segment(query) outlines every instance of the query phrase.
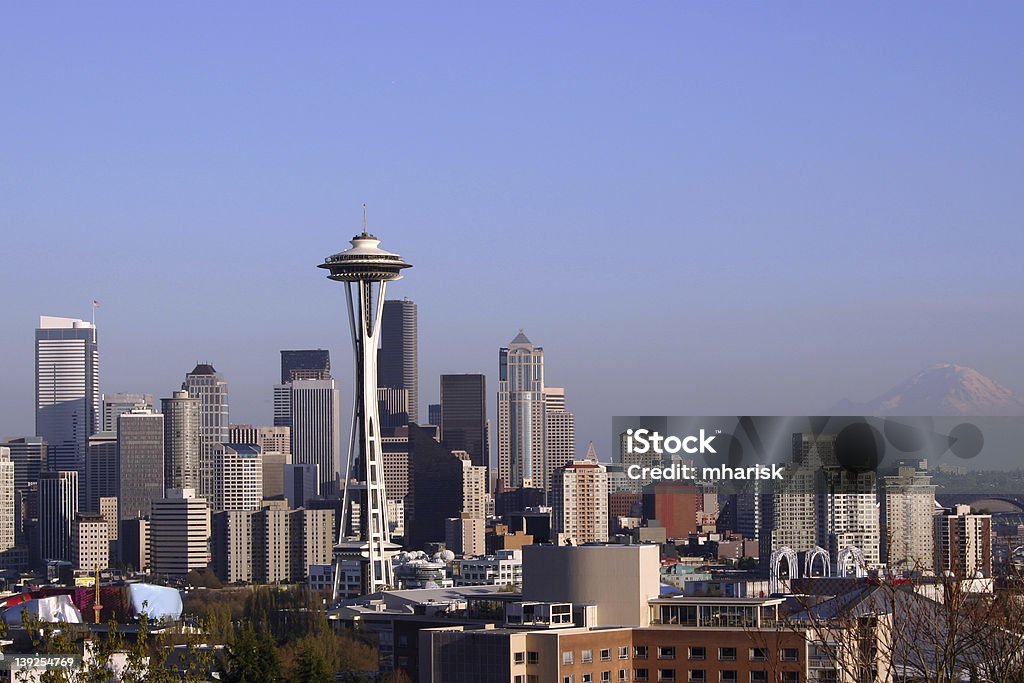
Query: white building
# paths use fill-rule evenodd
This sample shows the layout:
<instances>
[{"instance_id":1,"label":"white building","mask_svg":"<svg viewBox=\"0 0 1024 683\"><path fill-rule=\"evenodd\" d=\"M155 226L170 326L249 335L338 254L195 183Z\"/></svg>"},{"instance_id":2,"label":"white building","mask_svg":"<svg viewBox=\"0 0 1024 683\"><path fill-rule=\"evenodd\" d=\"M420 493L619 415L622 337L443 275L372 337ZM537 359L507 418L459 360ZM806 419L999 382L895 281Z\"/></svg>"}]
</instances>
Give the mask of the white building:
<instances>
[{"instance_id":1,"label":"white building","mask_svg":"<svg viewBox=\"0 0 1024 683\"><path fill-rule=\"evenodd\" d=\"M933 532L934 519L936 511L935 488L925 470L910 466L899 466L896 475L883 477L882 527L884 532L882 538L883 559L890 569L933 570L935 536Z\"/></svg>"},{"instance_id":2,"label":"white building","mask_svg":"<svg viewBox=\"0 0 1024 683\"><path fill-rule=\"evenodd\" d=\"M535 346L521 331L508 345L499 350L498 421L498 452L499 476L506 486L515 488L524 486L546 488L545 475L545 416L543 348Z\"/></svg>"},{"instance_id":3,"label":"white building","mask_svg":"<svg viewBox=\"0 0 1024 683\"><path fill-rule=\"evenodd\" d=\"M76 520L73 537L73 553L72 562L77 570L92 572L97 568L106 570L110 565L110 554L109 523L100 514L79 514Z\"/></svg>"},{"instance_id":4,"label":"white building","mask_svg":"<svg viewBox=\"0 0 1024 683\"><path fill-rule=\"evenodd\" d=\"M578 460L558 469L553 473L551 494L553 511L552 519L554 532L563 535L566 542L575 545L608 540L608 475L605 467L594 460Z\"/></svg>"},{"instance_id":5,"label":"white building","mask_svg":"<svg viewBox=\"0 0 1024 683\"><path fill-rule=\"evenodd\" d=\"M217 511L230 510L256 510L260 508L263 494L263 465L262 454L258 446L246 444L215 444L213 451L214 489L213 509Z\"/></svg>"},{"instance_id":6,"label":"white building","mask_svg":"<svg viewBox=\"0 0 1024 683\"><path fill-rule=\"evenodd\" d=\"M458 572L455 578L456 585L479 585L520 586L522 582L523 570L522 551L517 549L511 550L498 550L495 555L462 560L458 561Z\"/></svg>"},{"instance_id":7,"label":"white building","mask_svg":"<svg viewBox=\"0 0 1024 683\"><path fill-rule=\"evenodd\" d=\"M206 568L209 561L209 543L211 532L210 510L205 499L197 497L192 489L172 489L167 491L167 497L153 502L149 530L151 569L156 575L181 577L187 575L190 570Z\"/></svg>"},{"instance_id":8,"label":"white building","mask_svg":"<svg viewBox=\"0 0 1024 683\"><path fill-rule=\"evenodd\" d=\"M199 496L208 499L213 498L213 452L216 445L228 442L229 420L228 384L220 373L210 364L200 363L188 374L181 388L186 391L190 397L200 399L200 409L198 486L196 490Z\"/></svg>"}]
</instances>

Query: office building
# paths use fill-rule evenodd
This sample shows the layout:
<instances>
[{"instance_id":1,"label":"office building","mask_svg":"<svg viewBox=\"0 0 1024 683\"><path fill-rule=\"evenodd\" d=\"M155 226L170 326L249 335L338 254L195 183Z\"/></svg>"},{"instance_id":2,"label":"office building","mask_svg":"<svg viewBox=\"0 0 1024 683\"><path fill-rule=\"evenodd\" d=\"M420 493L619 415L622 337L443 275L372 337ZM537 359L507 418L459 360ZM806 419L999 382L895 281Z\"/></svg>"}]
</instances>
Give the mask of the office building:
<instances>
[{"instance_id":1,"label":"office building","mask_svg":"<svg viewBox=\"0 0 1024 683\"><path fill-rule=\"evenodd\" d=\"M443 542L445 538L445 520L461 516L464 509L465 477L473 469L469 461L456 455L433 437L434 430L428 428L409 426L409 438L410 490L405 500L406 512L405 519L406 547L420 550L429 542Z\"/></svg>"},{"instance_id":2,"label":"office building","mask_svg":"<svg viewBox=\"0 0 1024 683\"><path fill-rule=\"evenodd\" d=\"M198 485L195 490L200 498L212 499L213 472L213 452L216 445L228 442L229 416L228 385L221 374L210 364L200 363L187 375L181 388L191 397L199 399L200 403Z\"/></svg>"},{"instance_id":3,"label":"office building","mask_svg":"<svg viewBox=\"0 0 1024 683\"><path fill-rule=\"evenodd\" d=\"M16 544L15 492L15 464L12 460L9 447L0 445L0 558L4 557ZM1 559L0 566L7 565Z\"/></svg>"},{"instance_id":4,"label":"office building","mask_svg":"<svg viewBox=\"0 0 1024 683\"><path fill-rule=\"evenodd\" d=\"M460 517L450 518L445 521L445 538L446 548L460 557L478 557L484 555L486 551L485 540L485 520L481 518L475 518L464 512Z\"/></svg>"},{"instance_id":5,"label":"office building","mask_svg":"<svg viewBox=\"0 0 1024 683\"><path fill-rule=\"evenodd\" d=\"M19 490L25 489L29 483L37 481L40 472L47 469L47 442L40 437L22 437L9 439L0 443L0 445L9 449L10 457L14 465L15 488Z\"/></svg>"},{"instance_id":6,"label":"office building","mask_svg":"<svg viewBox=\"0 0 1024 683\"><path fill-rule=\"evenodd\" d=\"M487 474L488 470L485 466L474 465L470 453L455 450L450 453L461 461L462 469L461 475L462 485L462 512L476 519L486 519L489 497L487 485Z\"/></svg>"},{"instance_id":7,"label":"office building","mask_svg":"<svg viewBox=\"0 0 1024 683\"><path fill-rule=\"evenodd\" d=\"M119 506L117 497L101 497L98 506L100 516L108 523L108 538L111 542L115 542L119 540L119 536L120 518L118 512Z\"/></svg>"},{"instance_id":8,"label":"office building","mask_svg":"<svg viewBox=\"0 0 1024 683\"><path fill-rule=\"evenodd\" d=\"M407 299L385 301L381 321L381 344L378 354L378 387L405 389L408 393L408 409L409 421L418 424L419 420L418 405L418 352L417 307L415 303Z\"/></svg>"},{"instance_id":9,"label":"office building","mask_svg":"<svg viewBox=\"0 0 1024 683\"><path fill-rule=\"evenodd\" d=\"M544 387L545 407L545 472L544 487L552 486L551 478L555 470L576 460L576 450L575 415L566 409L564 388Z\"/></svg>"},{"instance_id":10,"label":"office building","mask_svg":"<svg viewBox=\"0 0 1024 683\"><path fill-rule=\"evenodd\" d=\"M291 382L273 386L273 425L276 427L290 427L291 423Z\"/></svg>"},{"instance_id":11,"label":"office building","mask_svg":"<svg viewBox=\"0 0 1024 683\"><path fill-rule=\"evenodd\" d=\"M164 416L147 410L136 410L119 416L118 443L119 488L117 495L119 500L122 519L149 516L151 501L164 497Z\"/></svg>"},{"instance_id":12,"label":"office building","mask_svg":"<svg viewBox=\"0 0 1024 683\"><path fill-rule=\"evenodd\" d=\"M122 392L102 395L102 416L101 431L116 433L118 426L118 418L121 414L128 413L134 410L148 410L153 411L155 407L153 396L149 394Z\"/></svg>"},{"instance_id":13,"label":"office building","mask_svg":"<svg viewBox=\"0 0 1024 683\"><path fill-rule=\"evenodd\" d=\"M121 561L129 571L148 571L151 565L150 525L149 519L140 518L121 521L119 528L119 554Z\"/></svg>"},{"instance_id":14,"label":"office building","mask_svg":"<svg viewBox=\"0 0 1024 683\"><path fill-rule=\"evenodd\" d=\"M332 558L334 542L335 510L330 509L298 509L290 511L290 581L306 580L311 566L329 564Z\"/></svg>"},{"instance_id":15,"label":"office building","mask_svg":"<svg viewBox=\"0 0 1024 683\"><path fill-rule=\"evenodd\" d=\"M957 505L934 518L935 546L935 573L941 575L949 573L958 578L992 578L992 516L987 514L973 514L969 505Z\"/></svg>"},{"instance_id":16,"label":"office building","mask_svg":"<svg viewBox=\"0 0 1024 683\"><path fill-rule=\"evenodd\" d=\"M229 443L258 445L264 454L270 453L291 454L291 429L286 426L259 426L247 424L230 425L229 432Z\"/></svg>"},{"instance_id":17,"label":"office building","mask_svg":"<svg viewBox=\"0 0 1024 683\"><path fill-rule=\"evenodd\" d=\"M214 492L213 507L214 511L233 510L258 510L263 499L263 457L258 446L246 444L217 444L214 448Z\"/></svg>"},{"instance_id":18,"label":"office building","mask_svg":"<svg viewBox=\"0 0 1024 683\"><path fill-rule=\"evenodd\" d=\"M882 560L888 568L920 571L931 570L934 566L934 550L935 536L933 529L936 511L935 494L936 488L923 463L919 466L900 464L893 475L883 476L881 538Z\"/></svg>"},{"instance_id":19,"label":"office building","mask_svg":"<svg viewBox=\"0 0 1024 683\"><path fill-rule=\"evenodd\" d=\"M336 491L340 468L342 443L341 428L340 392L334 379L322 380L296 380L291 383L290 395L291 455L293 464L316 464L319 469L321 494L326 495Z\"/></svg>"},{"instance_id":20,"label":"office building","mask_svg":"<svg viewBox=\"0 0 1024 683\"><path fill-rule=\"evenodd\" d=\"M441 406L440 402L435 404L428 404L428 424L438 426L440 426L442 420L441 413Z\"/></svg>"},{"instance_id":21,"label":"office building","mask_svg":"<svg viewBox=\"0 0 1024 683\"><path fill-rule=\"evenodd\" d=\"M315 464L291 464L283 465L283 495L290 508L298 508L306 506L312 498L320 497L319 478L319 467Z\"/></svg>"},{"instance_id":22,"label":"office building","mask_svg":"<svg viewBox=\"0 0 1024 683\"><path fill-rule=\"evenodd\" d=\"M57 471L55 472L41 472L39 479L39 505L38 544L40 559L44 561L53 560L72 561L72 538L74 522L79 512L79 475L77 471Z\"/></svg>"},{"instance_id":23,"label":"office building","mask_svg":"<svg viewBox=\"0 0 1024 683\"><path fill-rule=\"evenodd\" d=\"M527 487L547 489L545 478L545 413L543 348L535 346L521 330L508 346L499 349L498 433L499 477L504 485L511 488Z\"/></svg>"},{"instance_id":24,"label":"office building","mask_svg":"<svg viewBox=\"0 0 1024 683\"><path fill-rule=\"evenodd\" d=\"M185 390L173 391L171 398L161 398L162 411L164 418L164 444L165 448L164 471L164 489L199 489L200 464L202 449L201 443L202 423L202 403L200 399L192 396Z\"/></svg>"},{"instance_id":25,"label":"office building","mask_svg":"<svg viewBox=\"0 0 1024 683\"><path fill-rule=\"evenodd\" d=\"M328 350L317 349L313 350L281 350L281 384L287 384L295 380L326 380L331 378L330 369L330 356Z\"/></svg>"},{"instance_id":26,"label":"office building","mask_svg":"<svg viewBox=\"0 0 1024 683\"><path fill-rule=\"evenodd\" d=\"M48 443L48 467L53 471L75 471L84 479L85 459L89 436L100 430L99 358L96 325L77 319L41 315L35 335L36 375L36 435Z\"/></svg>"},{"instance_id":27,"label":"office building","mask_svg":"<svg viewBox=\"0 0 1024 683\"><path fill-rule=\"evenodd\" d=\"M81 511L90 513L98 512L101 497L118 497L120 482L119 446L116 431L104 431L90 437L87 454L85 482L86 493Z\"/></svg>"},{"instance_id":28,"label":"office building","mask_svg":"<svg viewBox=\"0 0 1024 683\"><path fill-rule=\"evenodd\" d=\"M378 400L382 434L386 436L393 435L396 430L409 424L408 408L409 394L407 389L399 389L381 386L378 390Z\"/></svg>"},{"instance_id":29,"label":"office building","mask_svg":"<svg viewBox=\"0 0 1024 683\"><path fill-rule=\"evenodd\" d=\"M482 466L488 468L487 480L490 480L489 465L490 454L487 440L487 427L486 383L484 374L447 374L440 377L440 423L442 440L450 449L468 452L473 465Z\"/></svg>"},{"instance_id":30,"label":"office building","mask_svg":"<svg viewBox=\"0 0 1024 683\"><path fill-rule=\"evenodd\" d=\"M72 563L77 570L92 572L98 569L107 569L110 565L110 549L109 528L107 521L100 514L78 513L74 526L72 545Z\"/></svg>"},{"instance_id":31,"label":"office building","mask_svg":"<svg viewBox=\"0 0 1024 683\"><path fill-rule=\"evenodd\" d=\"M192 570L207 568L209 559L209 543L211 532L210 513L206 499L195 497L195 492L189 489L168 489L166 497L153 502L148 530L151 569L157 576L184 577Z\"/></svg>"},{"instance_id":32,"label":"office building","mask_svg":"<svg viewBox=\"0 0 1024 683\"><path fill-rule=\"evenodd\" d=\"M291 535L291 512L284 501L267 501L259 510L253 513L253 578L255 582L263 584L281 583L290 581L292 540Z\"/></svg>"},{"instance_id":33,"label":"office building","mask_svg":"<svg viewBox=\"0 0 1024 683\"><path fill-rule=\"evenodd\" d=\"M554 531L567 543L574 545L608 540L608 481L606 468L595 460L574 461L555 470L552 477L552 516Z\"/></svg>"}]
</instances>

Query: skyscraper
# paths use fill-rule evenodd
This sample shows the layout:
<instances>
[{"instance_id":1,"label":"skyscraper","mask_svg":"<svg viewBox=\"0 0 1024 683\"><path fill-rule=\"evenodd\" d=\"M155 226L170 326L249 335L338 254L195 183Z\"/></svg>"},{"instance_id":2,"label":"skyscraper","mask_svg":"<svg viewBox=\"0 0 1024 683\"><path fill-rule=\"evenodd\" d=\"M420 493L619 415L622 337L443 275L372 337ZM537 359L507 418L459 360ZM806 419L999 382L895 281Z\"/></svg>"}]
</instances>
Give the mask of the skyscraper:
<instances>
[{"instance_id":1,"label":"skyscraper","mask_svg":"<svg viewBox=\"0 0 1024 683\"><path fill-rule=\"evenodd\" d=\"M545 405L545 462L546 472L544 480L544 488L550 488L554 471L575 460L576 439L574 414L566 409L564 388L544 387Z\"/></svg>"},{"instance_id":2,"label":"skyscraper","mask_svg":"<svg viewBox=\"0 0 1024 683\"><path fill-rule=\"evenodd\" d=\"M190 396L186 390L174 391L171 398L162 398L161 403L164 420L164 489L197 489L199 485L199 472L201 449L200 435L201 431L201 400Z\"/></svg>"},{"instance_id":3,"label":"skyscraper","mask_svg":"<svg viewBox=\"0 0 1024 683\"><path fill-rule=\"evenodd\" d=\"M383 387L378 388L379 410L382 431L385 436L393 435L396 429L408 425L409 421L408 405L409 395L408 390Z\"/></svg>"},{"instance_id":4,"label":"skyscraper","mask_svg":"<svg viewBox=\"0 0 1024 683\"><path fill-rule=\"evenodd\" d=\"M525 486L546 489L545 474L545 413L543 348L535 346L522 331L507 346L499 350L498 427L499 477L506 486L515 487Z\"/></svg>"},{"instance_id":5,"label":"skyscraper","mask_svg":"<svg viewBox=\"0 0 1024 683\"><path fill-rule=\"evenodd\" d=\"M387 513L378 400L377 350L381 340L382 320L387 282L400 279L402 270L411 266L398 255L379 249L380 240L363 232L352 239L350 249L327 257L320 267L330 271L329 279L345 283L355 362L355 398L349 455L345 470L339 539L335 554L335 581L333 597L338 598L343 566L355 560L361 564L360 585L365 594L393 585L392 557L399 547L391 542ZM358 494L361 521L358 536L351 534L350 483L353 479L364 483ZM411 356L415 368L415 343L411 349L404 349L398 356ZM392 351L385 341L383 356L391 358ZM398 386L410 389L410 397L416 396L416 387ZM415 384L415 369L412 378Z\"/></svg>"},{"instance_id":6,"label":"skyscraper","mask_svg":"<svg viewBox=\"0 0 1024 683\"><path fill-rule=\"evenodd\" d=\"M606 468L598 462L589 459L571 462L555 470L552 479L553 526L555 532L563 534L574 545L608 540L608 480Z\"/></svg>"},{"instance_id":7,"label":"skyscraper","mask_svg":"<svg viewBox=\"0 0 1024 683\"><path fill-rule=\"evenodd\" d=\"M486 383L484 374L447 374L440 377L441 416L440 423L442 439L449 449L467 451L474 465L488 468L488 483L490 479L489 451L486 435L487 410L486 405Z\"/></svg>"},{"instance_id":8,"label":"skyscraper","mask_svg":"<svg viewBox=\"0 0 1024 683\"><path fill-rule=\"evenodd\" d=\"M116 433L118 417L122 414L136 410L153 410L155 406L153 396L149 394L137 393L116 392L116 393L102 395L102 431Z\"/></svg>"},{"instance_id":9,"label":"skyscraper","mask_svg":"<svg viewBox=\"0 0 1024 683\"><path fill-rule=\"evenodd\" d=\"M134 410L119 417L118 436L118 456L120 475L120 483L118 494L121 518L126 519L147 516L150 512L152 501L163 497L165 489L164 482L164 416L148 410Z\"/></svg>"},{"instance_id":10,"label":"skyscraper","mask_svg":"<svg viewBox=\"0 0 1024 683\"><path fill-rule=\"evenodd\" d=\"M20 490L27 488L28 484L37 480L40 472L47 469L47 444L45 440L39 437L22 437L20 438L8 439L1 444L9 449L11 459L14 464L15 480L15 487Z\"/></svg>"},{"instance_id":11,"label":"skyscraper","mask_svg":"<svg viewBox=\"0 0 1024 683\"><path fill-rule=\"evenodd\" d=\"M150 524L148 528L152 571L159 576L183 577L194 569L203 569L207 567L209 552L208 548L211 532L211 518L209 508L205 499L195 497L195 491L188 489L168 489L166 497L153 502Z\"/></svg>"},{"instance_id":12,"label":"skyscraper","mask_svg":"<svg viewBox=\"0 0 1024 683\"><path fill-rule=\"evenodd\" d=\"M297 379L309 379L322 380L331 379L329 350L281 350L281 384L286 384Z\"/></svg>"},{"instance_id":13,"label":"skyscraper","mask_svg":"<svg viewBox=\"0 0 1024 683\"><path fill-rule=\"evenodd\" d=\"M209 500L212 496L213 472L213 450L217 444L227 442L229 426L228 384L212 365L200 363L188 374L182 387L190 396L200 400L200 445L197 496Z\"/></svg>"},{"instance_id":14,"label":"skyscraper","mask_svg":"<svg viewBox=\"0 0 1024 683\"><path fill-rule=\"evenodd\" d=\"M46 440L48 444L49 468L54 471L77 471L84 477L85 456L89 437L100 429L99 364L96 325L77 319L48 316L41 316L36 335L36 435Z\"/></svg>"},{"instance_id":15,"label":"skyscraper","mask_svg":"<svg viewBox=\"0 0 1024 683\"><path fill-rule=\"evenodd\" d=\"M381 345L378 355L378 386L382 387L408 390L408 413L410 422L419 423L418 402L418 352L417 307L415 303L407 299L389 300L384 302L381 329Z\"/></svg>"},{"instance_id":16,"label":"skyscraper","mask_svg":"<svg viewBox=\"0 0 1024 683\"><path fill-rule=\"evenodd\" d=\"M55 560L72 561L72 545L73 525L79 510L79 479L77 471L41 472L39 480L39 552L42 560Z\"/></svg>"},{"instance_id":17,"label":"skyscraper","mask_svg":"<svg viewBox=\"0 0 1024 683\"><path fill-rule=\"evenodd\" d=\"M881 527L882 559L890 569L929 570L934 567L934 542L933 523L936 510L935 494L936 488L927 472L926 465L922 463L918 466L900 464L893 475L882 477L883 489L881 510L882 518Z\"/></svg>"},{"instance_id":18,"label":"skyscraper","mask_svg":"<svg viewBox=\"0 0 1024 683\"><path fill-rule=\"evenodd\" d=\"M5 446L0 446L0 566L7 566L3 559L9 550L15 546L15 465L10 456L10 449Z\"/></svg>"},{"instance_id":19,"label":"skyscraper","mask_svg":"<svg viewBox=\"0 0 1024 683\"><path fill-rule=\"evenodd\" d=\"M247 444L217 444L214 449L214 492L213 507L214 511L235 510L247 510L251 511L259 509L262 500L263 486L263 470L262 453L258 446Z\"/></svg>"},{"instance_id":20,"label":"skyscraper","mask_svg":"<svg viewBox=\"0 0 1024 683\"><path fill-rule=\"evenodd\" d=\"M90 437L86 466L86 474L84 486L86 490L83 500L82 511L93 513L100 511L99 505L103 497L117 497L120 484L120 473L118 440L115 433L104 431Z\"/></svg>"},{"instance_id":21,"label":"skyscraper","mask_svg":"<svg viewBox=\"0 0 1024 683\"><path fill-rule=\"evenodd\" d=\"M340 393L334 380L296 380L290 383L291 444L292 464L315 464L319 466L320 492L325 495L336 491L340 468L342 440L341 435Z\"/></svg>"}]
</instances>

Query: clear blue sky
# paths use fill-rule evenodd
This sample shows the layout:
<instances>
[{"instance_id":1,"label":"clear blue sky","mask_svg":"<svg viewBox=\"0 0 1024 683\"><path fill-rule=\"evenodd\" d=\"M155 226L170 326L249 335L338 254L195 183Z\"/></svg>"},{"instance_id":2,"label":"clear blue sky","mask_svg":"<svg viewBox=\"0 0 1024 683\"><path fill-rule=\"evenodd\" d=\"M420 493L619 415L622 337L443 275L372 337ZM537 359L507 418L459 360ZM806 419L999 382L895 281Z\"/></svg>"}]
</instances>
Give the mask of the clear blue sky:
<instances>
[{"instance_id":1,"label":"clear blue sky","mask_svg":"<svg viewBox=\"0 0 1024 683\"><path fill-rule=\"evenodd\" d=\"M355 3L223 3L7 3L0 11L0 283L5 304L0 339L0 436L32 432L32 333L39 314L88 316L90 301L100 299L102 390L169 394L198 359L213 362L231 382L232 421L268 422L280 348L329 347L346 395L352 383L342 292L313 267L359 229L361 203L369 204L369 228L416 266L391 291L419 303L422 405L436 400L438 373L485 371L496 390L497 349L521 328L546 350L548 384L566 386L582 442L593 438L607 458L611 414L821 413L843 396L864 401L935 361L970 365L1017 390L1024 389L1022 227L1024 200L1024 52L1019 48L1024 5L947 3L388 3L384 9Z\"/></svg>"}]
</instances>

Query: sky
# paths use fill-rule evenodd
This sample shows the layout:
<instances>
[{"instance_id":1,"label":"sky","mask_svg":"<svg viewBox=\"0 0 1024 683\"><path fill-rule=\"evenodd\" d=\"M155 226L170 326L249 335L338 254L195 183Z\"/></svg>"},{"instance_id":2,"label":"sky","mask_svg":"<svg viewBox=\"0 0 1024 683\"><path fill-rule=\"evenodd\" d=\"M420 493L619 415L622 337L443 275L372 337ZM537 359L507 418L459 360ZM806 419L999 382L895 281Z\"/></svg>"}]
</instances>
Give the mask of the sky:
<instances>
[{"instance_id":1,"label":"sky","mask_svg":"<svg viewBox=\"0 0 1024 683\"><path fill-rule=\"evenodd\" d=\"M566 388L582 448L592 438L607 459L612 415L816 414L843 398L866 401L937 361L971 366L1018 391L1024 390L1023 337L1024 96L1019 32L1024 10L1020 3L541 3L121 3L7 4L0 11L0 280L5 324L0 327L0 437L33 432L33 331L41 314L89 318L91 301L98 300L102 390L170 395L197 361L212 362L230 381L232 422L268 423L282 348L328 348L345 395L352 390L352 361L342 289L314 267L361 229L361 206L368 204L368 229L414 265L388 294L413 299L419 308L421 405L437 401L439 373L486 372L494 414L498 350L522 329L545 350L547 384Z\"/></svg>"}]
</instances>

